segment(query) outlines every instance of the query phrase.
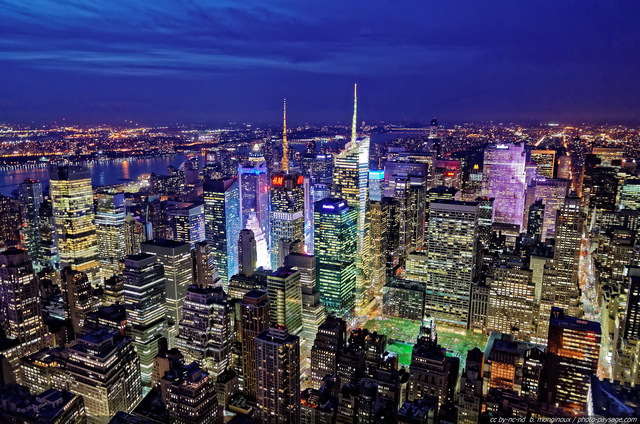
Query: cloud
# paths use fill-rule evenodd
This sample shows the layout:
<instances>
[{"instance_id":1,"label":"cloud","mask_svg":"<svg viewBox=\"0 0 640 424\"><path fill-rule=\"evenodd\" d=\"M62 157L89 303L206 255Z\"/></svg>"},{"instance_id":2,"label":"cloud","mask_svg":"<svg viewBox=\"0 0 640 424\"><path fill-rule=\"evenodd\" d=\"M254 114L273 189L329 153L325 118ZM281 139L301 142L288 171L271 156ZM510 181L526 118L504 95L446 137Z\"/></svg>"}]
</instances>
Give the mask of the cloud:
<instances>
[{"instance_id":1,"label":"cloud","mask_svg":"<svg viewBox=\"0 0 640 424\"><path fill-rule=\"evenodd\" d=\"M97 81L124 96L136 90L152 92L171 84L190 89L197 84L203 92L237 96L244 88L262 92L265 102L287 90L326 98L326 92L356 80L364 80L376 89L380 118L385 120L384 113L414 116L429 108L449 108L450 112L471 115L474 109L498 114L504 108L529 113L542 111L556 95L585 99L573 105L578 109L588 107L594 110L600 104L617 103L607 95L624 99L624 107L638 108L637 102L628 100L628 94L640 88L636 75L640 70L638 12L639 2L560 2L548 0L534 2L478 0L434 2L407 0L402 2L387 0L304 2L288 0L199 1L195 0L90 0L36 0L26 1L0 0L0 80L15 81L47 75L51 84L74 80L67 75L73 75L95 93L100 93ZM64 93L79 102L85 93ZM586 90L594 94L587 99L581 97ZM170 102L159 97L154 102ZM238 114L246 110L237 105Z\"/></svg>"}]
</instances>

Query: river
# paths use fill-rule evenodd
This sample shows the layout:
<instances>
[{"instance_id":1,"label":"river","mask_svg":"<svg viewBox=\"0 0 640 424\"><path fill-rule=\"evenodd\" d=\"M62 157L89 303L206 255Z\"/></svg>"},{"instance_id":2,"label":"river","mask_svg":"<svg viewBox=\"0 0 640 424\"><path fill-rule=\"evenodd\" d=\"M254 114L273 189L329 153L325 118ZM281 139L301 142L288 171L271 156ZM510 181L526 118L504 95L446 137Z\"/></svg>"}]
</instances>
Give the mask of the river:
<instances>
[{"instance_id":1,"label":"river","mask_svg":"<svg viewBox=\"0 0 640 424\"><path fill-rule=\"evenodd\" d=\"M93 163L89 164L93 186L96 187L117 184L127 180L135 180L140 174L153 172L157 174L166 174L168 166L172 165L176 168L186 160L186 155L162 156L161 157L127 160L117 160ZM48 167L30 167L26 166L12 169L0 170L0 195L11 196L16 194L18 185L26 179L32 179L41 181L45 189L48 185ZM400 137L417 134L422 132L409 131L407 132L391 132L372 135L371 140L372 144L385 142ZM293 147L303 151L304 145Z\"/></svg>"}]
</instances>

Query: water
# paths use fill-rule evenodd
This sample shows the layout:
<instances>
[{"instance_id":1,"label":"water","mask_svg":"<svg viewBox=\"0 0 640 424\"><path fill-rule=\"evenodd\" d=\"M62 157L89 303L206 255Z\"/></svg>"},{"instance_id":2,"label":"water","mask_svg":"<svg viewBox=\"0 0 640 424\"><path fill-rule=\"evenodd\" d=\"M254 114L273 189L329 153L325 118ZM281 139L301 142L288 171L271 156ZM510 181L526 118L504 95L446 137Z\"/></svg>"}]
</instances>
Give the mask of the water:
<instances>
[{"instance_id":1,"label":"water","mask_svg":"<svg viewBox=\"0 0 640 424\"><path fill-rule=\"evenodd\" d=\"M185 154L161 157L129 160L125 161L112 161L89 164L92 177L92 182L94 187L117 184L127 180L135 180L140 174L153 172L157 174L166 174L168 166L178 167L187 159ZM29 168L25 167L8 170L0 170L0 194L7 196L13 196L17 190L18 185L26 179L32 179L41 181L45 189L48 185L48 167L36 168ZM410 135L423 134L423 132L407 131L409 132L391 132L372 135L371 144L379 144L400 137L406 137ZM307 146L300 146L301 151Z\"/></svg>"},{"instance_id":2,"label":"water","mask_svg":"<svg viewBox=\"0 0 640 424\"><path fill-rule=\"evenodd\" d=\"M187 158L183 155L175 155L162 157L129 160L123 161L112 161L88 164L92 178L92 183L94 187L117 184L127 180L135 180L140 174L153 172L157 174L167 174L167 166L179 167ZM13 195L20 183L29 178L36 180L40 180L43 184L43 188L48 186L49 177L48 172L48 167L36 168L25 168L27 167L7 170L0 170L0 194L7 196Z\"/></svg>"}]
</instances>

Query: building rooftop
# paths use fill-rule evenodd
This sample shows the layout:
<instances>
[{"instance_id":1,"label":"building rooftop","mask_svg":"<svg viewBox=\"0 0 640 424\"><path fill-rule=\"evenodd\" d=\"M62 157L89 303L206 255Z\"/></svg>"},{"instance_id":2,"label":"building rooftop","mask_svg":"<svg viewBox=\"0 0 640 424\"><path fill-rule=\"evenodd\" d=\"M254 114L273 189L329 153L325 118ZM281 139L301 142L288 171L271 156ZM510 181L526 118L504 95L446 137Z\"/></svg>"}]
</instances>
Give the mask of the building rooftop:
<instances>
[{"instance_id":1,"label":"building rooftop","mask_svg":"<svg viewBox=\"0 0 640 424\"><path fill-rule=\"evenodd\" d=\"M576 330L588 332L593 332L597 334L601 334L601 327L600 323L593 321L589 321L565 315L563 309L555 307L552 307L551 316L549 325Z\"/></svg>"}]
</instances>

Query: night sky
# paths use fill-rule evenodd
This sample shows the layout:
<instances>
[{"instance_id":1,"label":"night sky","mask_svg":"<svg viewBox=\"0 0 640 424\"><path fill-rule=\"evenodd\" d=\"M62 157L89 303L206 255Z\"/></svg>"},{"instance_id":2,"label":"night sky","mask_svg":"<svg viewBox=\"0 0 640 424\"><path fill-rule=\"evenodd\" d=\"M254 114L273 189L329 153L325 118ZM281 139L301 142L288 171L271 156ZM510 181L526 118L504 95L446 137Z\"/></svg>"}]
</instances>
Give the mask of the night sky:
<instances>
[{"instance_id":1,"label":"night sky","mask_svg":"<svg viewBox=\"0 0 640 424\"><path fill-rule=\"evenodd\" d=\"M617 122L640 121L640 1L425 0L363 1L205 0L164 1L111 0L0 0L0 122L66 122L80 124L137 122L146 123L239 121L270 124L280 120L282 97L287 98L290 119L294 124L350 121L352 83L359 83L360 118L368 122L440 119L441 123L475 120L557 121L562 122L602 121Z\"/></svg>"}]
</instances>

